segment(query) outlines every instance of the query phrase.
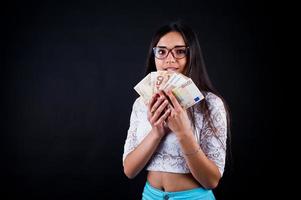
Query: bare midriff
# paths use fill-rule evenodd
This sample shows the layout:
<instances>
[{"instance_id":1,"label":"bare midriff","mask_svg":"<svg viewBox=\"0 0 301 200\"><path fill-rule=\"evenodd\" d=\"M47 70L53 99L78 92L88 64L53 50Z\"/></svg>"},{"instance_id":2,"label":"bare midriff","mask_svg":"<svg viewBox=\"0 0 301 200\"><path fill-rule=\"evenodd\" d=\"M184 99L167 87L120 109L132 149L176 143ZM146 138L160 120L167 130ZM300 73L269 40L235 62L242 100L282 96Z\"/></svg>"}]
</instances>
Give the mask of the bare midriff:
<instances>
[{"instance_id":1,"label":"bare midriff","mask_svg":"<svg viewBox=\"0 0 301 200\"><path fill-rule=\"evenodd\" d=\"M200 187L202 186L195 180L191 173L184 174L178 173L163 172L155 171L148 171L147 179L150 185L155 188L168 192L173 192L177 191L188 190Z\"/></svg>"}]
</instances>

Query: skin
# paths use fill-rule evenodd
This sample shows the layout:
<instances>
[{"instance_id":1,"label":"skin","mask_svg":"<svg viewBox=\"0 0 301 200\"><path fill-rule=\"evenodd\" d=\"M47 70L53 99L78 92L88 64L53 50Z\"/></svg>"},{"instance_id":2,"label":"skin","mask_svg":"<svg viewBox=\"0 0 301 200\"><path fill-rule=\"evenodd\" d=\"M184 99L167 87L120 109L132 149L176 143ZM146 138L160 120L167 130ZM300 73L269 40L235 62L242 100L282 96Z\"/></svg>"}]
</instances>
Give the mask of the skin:
<instances>
[{"instance_id":1,"label":"skin","mask_svg":"<svg viewBox=\"0 0 301 200\"><path fill-rule=\"evenodd\" d=\"M162 90L153 96L148 106L148 119L153 128L150 132L138 146L138 147L127 156L124 162L124 173L130 178L134 178L145 166L160 143L161 139L168 133L173 132L179 141L181 149L185 153L189 153L194 152L199 149L199 145L195 139L189 118L187 112L180 105L171 91L169 91L164 95ZM149 171L147 178L150 184L156 188L167 191L178 191L196 188L201 186L208 189L212 189L217 186L221 176L217 167L212 161L207 158L201 149L194 154L184 157L187 163L191 173L186 174L163 172L153 171ZM165 59L161 60L155 58L155 62L157 70L169 70L181 73L185 70L185 66L187 61L186 57L179 59L175 59L170 52L169 54ZM183 38L179 32L169 32L160 39L157 46L163 46L172 49L174 46L185 45ZM171 103L166 99L166 95L170 98Z\"/></svg>"},{"instance_id":2,"label":"skin","mask_svg":"<svg viewBox=\"0 0 301 200\"><path fill-rule=\"evenodd\" d=\"M167 57L164 59L163 60L155 58L155 62L157 70L161 70L174 71L181 73L184 71L187 60L187 57L186 57L179 59L175 59L171 53L169 53ZM164 47L171 49L176 46L184 46L186 45L184 41L182 36L177 32L169 32L160 39L157 45L157 46Z\"/></svg>"}]
</instances>

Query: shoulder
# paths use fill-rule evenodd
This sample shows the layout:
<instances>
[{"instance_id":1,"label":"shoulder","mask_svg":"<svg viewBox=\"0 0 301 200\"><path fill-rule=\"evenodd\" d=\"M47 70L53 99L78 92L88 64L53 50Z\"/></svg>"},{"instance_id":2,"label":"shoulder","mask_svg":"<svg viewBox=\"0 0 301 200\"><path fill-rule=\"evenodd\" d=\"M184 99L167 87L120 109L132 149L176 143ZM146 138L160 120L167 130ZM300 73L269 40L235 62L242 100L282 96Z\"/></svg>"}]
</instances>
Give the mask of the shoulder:
<instances>
[{"instance_id":1,"label":"shoulder","mask_svg":"<svg viewBox=\"0 0 301 200\"><path fill-rule=\"evenodd\" d=\"M147 109L147 108L141 96L137 98L134 102L132 108L134 110L142 110Z\"/></svg>"},{"instance_id":2,"label":"shoulder","mask_svg":"<svg viewBox=\"0 0 301 200\"><path fill-rule=\"evenodd\" d=\"M139 98L136 98L133 104L133 106L142 106L144 104L143 100L141 96L137 97Z\"/></svg>"},{"instance_id":3,"label":"shoulder","mask_svg":"<svg viewBox=\"0 0 301 200\"><path fill-rule=\"evenodd\" d=\"M144 103L143 99L140 97L136 99L133 104L131 114L131 122L133 121L137 121L138 119L138 121L142 119L146 116L147 112L147 107Z\"/></svg>"},{"instance_id":4,"label":"shoulder","mask_svg":"<svg viewBox=\"0 0 301 200\"><path fill-rule=\"evenodd\" d=\"M211 92L209 92L205 95L205 99L208 104L210 110L211 109L220 108L224 109L224 103L222 99L218 96L215 94Z\"/></svg>"}]
</instances>

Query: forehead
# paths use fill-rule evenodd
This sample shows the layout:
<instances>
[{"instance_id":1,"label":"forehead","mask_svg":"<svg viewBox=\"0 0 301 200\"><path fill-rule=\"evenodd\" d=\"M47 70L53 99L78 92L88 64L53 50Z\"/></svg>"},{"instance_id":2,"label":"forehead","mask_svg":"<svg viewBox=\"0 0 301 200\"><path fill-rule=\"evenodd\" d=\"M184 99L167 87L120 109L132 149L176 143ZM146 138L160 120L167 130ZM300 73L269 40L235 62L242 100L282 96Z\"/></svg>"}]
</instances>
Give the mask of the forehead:
<instances>
[{"instance_id":1,"label":"forehead","mask_svg":"<svg viewBox=\"0 0 301 200\"><path fill-rule=\"evenodd\" d=\"M175 46L181 46L185 45L184 39L183 38L181 34L177 32L170 32L166 34L161 37L157 45L158 46L162 46L170 48L173 48Z\"/></svg>"}]
</instances>

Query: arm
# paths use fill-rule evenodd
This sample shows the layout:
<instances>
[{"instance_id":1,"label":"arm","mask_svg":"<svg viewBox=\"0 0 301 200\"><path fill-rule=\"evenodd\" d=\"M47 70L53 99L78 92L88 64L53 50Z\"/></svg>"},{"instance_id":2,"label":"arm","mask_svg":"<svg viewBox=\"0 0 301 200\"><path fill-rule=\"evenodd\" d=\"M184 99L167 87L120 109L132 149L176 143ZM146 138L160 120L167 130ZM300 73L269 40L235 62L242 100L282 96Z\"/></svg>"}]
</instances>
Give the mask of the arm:
<instances>
[{"instance_id":1,"label":"arm","mask_svg":"<svg viewBox=\"0 0 301 200\"><path fill-rule=\"evenodd\" d=\"M214 162L207 158L205 154L200 147L195 138L192 132L191 130L191 132L183 133L178 133L179 137L179 142L181 146L183 152L187 154L185 157L187 163L191 172L194 177L200 184L206 188L211 189L215 188L218 184L221 177L221 175L217 167Z\"/></svg>"},{"instance_id":2,"label":"arm","mask_svg":"<svg viewBox=\"0 0 301 200\"><path fill-rule=\"evenodd\" d=\"M155 134L154 135L154 130L151 130L151 131L143 140L137 147L137 148L127 155L123 164L124 166L124 172L128 178L133 178L142 170L149 160L156 149L161 140L161 138Z\"/></svg>"},{"instance_id":3,"label":"arm","mask_svg":"<svg viewBox=\"0 0 301 200\"><path fill-rule=\"evenodd\" d=\"M154 95L148 107L148 119L152 126L151 130L139 145L131 152L127 155L123 163L124 167L124 172L128 178L134 178L145 166L155 151L165 133L163 121L167 118L170 113L170 110L164 110L168 104L168 102L163 94L159 92L159 94Z\"/></svg>"},{"instance_id":4,"label":"arm","mask_svg":"<svg viewBox=\"0 0 301 200\"><path fill-rule=\"evenodd\" d=\"M176 135L179 141L181 148L185 155L185 158L191 172L194 177L200 184L206 188L214 188L217 186L222 175L214 159L209 159L208 152L204 152L200 147L194 136L190 123L190 121L186 112L180 105L172 93L168 91L168 95L174 107L171 107L171 114L167 121L170 128ZM212 140L207 140L213 145Z\"/></svg>"}]
</instances>

